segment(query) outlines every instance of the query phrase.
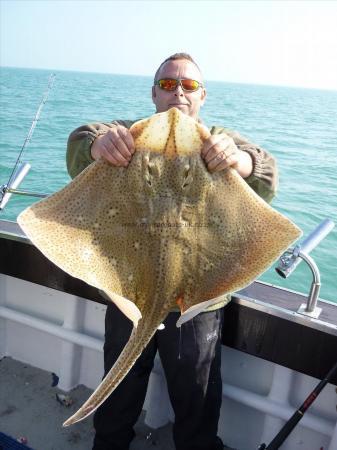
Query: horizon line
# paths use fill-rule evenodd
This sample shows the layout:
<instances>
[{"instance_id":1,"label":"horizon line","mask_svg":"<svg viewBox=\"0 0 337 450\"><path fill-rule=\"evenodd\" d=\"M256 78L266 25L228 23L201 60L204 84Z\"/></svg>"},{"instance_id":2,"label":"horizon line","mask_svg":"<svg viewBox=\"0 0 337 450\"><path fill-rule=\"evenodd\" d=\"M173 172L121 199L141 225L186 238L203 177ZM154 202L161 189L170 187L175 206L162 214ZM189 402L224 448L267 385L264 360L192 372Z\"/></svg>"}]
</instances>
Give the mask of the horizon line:
<instances>
[{"instance_id":1,"label":"horizon line","mask_svg":"<svg viewBox=\"0 0 337 450\"><path fill-rule=\"evenodd\" d=\"M153 75L146 75L142 74L107 72L103 71L99 72L93 71L70 69L60 69L40 67L30 67L3 65L0 64L0 68L36 70L52 71L59 72L69 72L80 73L97 74L106 75L129 76L140 77L153 78ZM295 89L312 90L324 91L331 92L337 92L337 88L310 87L297 85L285 85L268 83L244 82L214 79L207 79L206 82L218 82L228 84L247 85L263 87L275 87Z\"/></svg>"}]
</instances>

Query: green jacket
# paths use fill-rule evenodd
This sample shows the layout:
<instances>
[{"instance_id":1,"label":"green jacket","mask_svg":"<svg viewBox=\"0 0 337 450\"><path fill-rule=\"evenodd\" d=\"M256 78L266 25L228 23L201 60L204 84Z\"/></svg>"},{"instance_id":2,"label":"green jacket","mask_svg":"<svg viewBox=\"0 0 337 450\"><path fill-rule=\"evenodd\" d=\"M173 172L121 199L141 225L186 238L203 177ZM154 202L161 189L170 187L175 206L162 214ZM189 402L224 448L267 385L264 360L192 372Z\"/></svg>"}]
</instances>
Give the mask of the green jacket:
<instances>
[{"instance_id":1,"label":"green jacket","mask_svg":"<svg viewBox=\"0 0 337 450\"><path fill-rule=\"evenodd\" d=\"M276 192L278 184L278 173L275 160L271 155L261 148L256 145L251 143L245 138L241 136L236 132L223 127L213 126L210 130L211 135L225 133L233 138L234 142L239 149L248 152L252 158L253 162L253 170L251 175L245 180L254 191L267 202L270 203ZM70 134L67 145L67 153L66 157L68 173L73 178L81 172L94 161L91 155L91 146L94 140L100 135L104 134L115 125L119 124L129 128L137 121L124 120L120 120L109 123L97 123L85 125L76 129ZM230 296L219 297L219 303L208 308L208 310L215 310L227 304L230 300Z\"/></svg>"}]
</instances>

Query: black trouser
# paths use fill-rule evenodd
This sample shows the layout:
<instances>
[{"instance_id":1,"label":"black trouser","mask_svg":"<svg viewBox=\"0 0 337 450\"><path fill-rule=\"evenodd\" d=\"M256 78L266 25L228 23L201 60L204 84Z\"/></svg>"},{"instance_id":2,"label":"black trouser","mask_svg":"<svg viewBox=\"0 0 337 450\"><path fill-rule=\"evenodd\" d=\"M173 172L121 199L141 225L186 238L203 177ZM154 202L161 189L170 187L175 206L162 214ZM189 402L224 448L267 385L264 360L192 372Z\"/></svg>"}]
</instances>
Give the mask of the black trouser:
<instances>
[{"instance_id":1,"label":"black trouser","mask_svg":"<svg viewBox=\"0 0 337 450\"><path fill-rule=\"evenodd\" d=\"M96 431L93 450L128 450L134 435L133 427L141 412L145 397L149 378L157 349L165 372L170 399L175 413L175 422L173 426L173 437L177 450L209 450L213 449L216 438L222 395L221 369L221 341L220 336L222 327L223 309L202 313L181 326L181 331L175 326L180 314L173 312L169 314L164 322L165 329L157 331L126 377L117 388L95 413L94 424ZM109 304L106 315L105 324L106 329L104 351L105 374L109 371L128 339L133 325L113 304Z\"/></svg>"}]
</instances>

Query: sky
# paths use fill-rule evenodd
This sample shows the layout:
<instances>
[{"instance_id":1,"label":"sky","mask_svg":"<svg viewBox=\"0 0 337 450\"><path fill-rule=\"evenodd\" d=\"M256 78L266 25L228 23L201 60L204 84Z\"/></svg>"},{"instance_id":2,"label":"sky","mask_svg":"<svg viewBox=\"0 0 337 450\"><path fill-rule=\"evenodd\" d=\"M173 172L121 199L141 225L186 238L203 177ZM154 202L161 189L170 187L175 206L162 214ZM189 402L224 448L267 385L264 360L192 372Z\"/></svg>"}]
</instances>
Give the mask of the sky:
<instances>
[{"instance_id":1,"label":"sky","mask_svg":"<svg viewBox=\"0 0 337 450\"><path fill-rule=\"evenodd\" d=\"M337 0L325 1L271 1L215 1L179 0L163 1L64 0L0 0L0 65L7 66L142 75L153 75L160 63L169 55L182 51L190 53L200 66L205 79L241 83L294 86L337 90Z\"/></svg>"}]
</instances>

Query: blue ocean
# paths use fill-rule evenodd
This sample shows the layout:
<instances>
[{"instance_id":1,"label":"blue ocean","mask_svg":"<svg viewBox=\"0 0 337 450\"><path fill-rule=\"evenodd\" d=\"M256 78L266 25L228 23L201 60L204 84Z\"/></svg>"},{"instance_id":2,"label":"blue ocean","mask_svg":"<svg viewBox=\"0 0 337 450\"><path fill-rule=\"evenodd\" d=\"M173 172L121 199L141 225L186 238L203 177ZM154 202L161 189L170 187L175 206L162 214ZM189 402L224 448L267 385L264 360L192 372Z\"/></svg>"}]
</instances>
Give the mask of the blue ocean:
<instances>
[{"instance_id":1,"label":"blue ocean","mask_svg":"<svg viewBox=\"0 0 337 450\"><path fill-rule=\"evenodd\" d=\"M200 117L207 126L218 125L233 129L272 153L277 158L280 175L280 184L278 194L272 205L292 220L303 230L304 236L308 234L327 217L337 223L337 91L312 90L308 89L241 84L210 81L205 83L209 95ZM56 79L31 140L21 159L33 167L19 188L36 192L53 193L70 181L65 164L65 154L67 139L70 132L80 125L92 122L105 122L117 119L139 119L153 114L155 110L150 97L152 81L151 77L56 71ZM1 68L0 77L0 185L7 183L12 170L46 88L51 71L13 68ZM337 226L311 254L320 269L322 281L320 297L337 303ZM312 278L309 268L303 262L287 280L280 278L272 267L259 278L263 281L308 294ZM38 199L13 195L4 210L0 212L0 219L16 220L18 213Z\"/></svg>"}]
</instances>

